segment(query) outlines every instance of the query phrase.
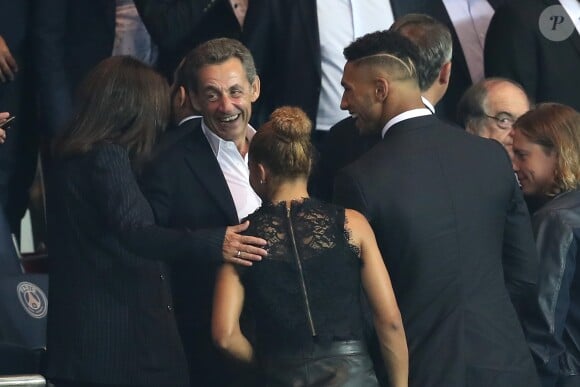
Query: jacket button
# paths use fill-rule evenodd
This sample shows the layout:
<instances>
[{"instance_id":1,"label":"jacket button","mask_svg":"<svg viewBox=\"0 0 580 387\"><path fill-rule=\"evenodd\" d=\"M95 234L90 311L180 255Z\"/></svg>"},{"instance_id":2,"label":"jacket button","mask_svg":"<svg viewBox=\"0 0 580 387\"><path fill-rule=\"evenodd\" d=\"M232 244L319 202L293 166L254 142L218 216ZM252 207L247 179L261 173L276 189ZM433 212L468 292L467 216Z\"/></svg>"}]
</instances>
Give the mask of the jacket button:
<instances>
[{"instance_id":1,"label":"jacket button","mask_svg":"<svg viewBox=\"0 0 580 387\"><path fill-rule=\"evenodd\" d=\"M165 279L165 275L164 274L160 274L160 278L163 282Z\"/></svg>"},{"instance_id":2,"label":"jacket button","mask_svg":"<svg viewBox=\"0 0 580 387\"><path fill-rule=\"evenodd\" d=\"M173 307L170 305L168 305L167 308L167 310L171 312L172 310L173 312Z\"/></svg>"}]
</instances>

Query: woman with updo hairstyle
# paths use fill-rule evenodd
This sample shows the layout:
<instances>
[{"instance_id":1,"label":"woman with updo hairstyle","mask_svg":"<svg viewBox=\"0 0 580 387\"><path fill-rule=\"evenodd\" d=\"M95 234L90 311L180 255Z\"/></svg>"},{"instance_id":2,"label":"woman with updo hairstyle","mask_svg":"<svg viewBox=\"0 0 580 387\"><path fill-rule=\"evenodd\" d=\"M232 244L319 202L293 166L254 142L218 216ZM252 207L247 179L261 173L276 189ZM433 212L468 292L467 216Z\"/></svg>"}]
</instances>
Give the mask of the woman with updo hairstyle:
<instances>
[{"instance_id":1,"label":"woman with updo hairstyle","mask_svg":"<svg viewBox=\"0 0 580 387\"><path fill-rule=\"evenodd\" d=\"M258 130L251 142L249 152L250 183L263 201L262 207L248 217L250 224L247 233L268 240L268 255L251 267L243 268L225 264L219 271L214 298L212 333L217 346L236 359L256 365L259 371L258 386L378 386L371 359L363 343L364 335L360 293L361 285L368 297L391 387L408 386L408 355L401 317L386 269L370 225L360 213L309 197L307 183L312 164L311 123L303 111L294 107L283 107L274 111L267 122ZM248 307L255 319L255 330L251 343L242 333L239 321L242 309Z\"/></svg>"},{"instance_id":2,"label":"woman with updo hairstyle","mask_svg":"<svg viewBox=\"0 0 580 387\"><path fill-rule=\"evenodd\" d=\"M531 349L544 387L580 386L580 271L577 267L580 260L580 113L570 107L555 103L542 103L519 118L514 125L514 165L525 196L544 203L532 216L532 224L540 259L536 312L524 324Z\"/></svg>"}]
</instances>

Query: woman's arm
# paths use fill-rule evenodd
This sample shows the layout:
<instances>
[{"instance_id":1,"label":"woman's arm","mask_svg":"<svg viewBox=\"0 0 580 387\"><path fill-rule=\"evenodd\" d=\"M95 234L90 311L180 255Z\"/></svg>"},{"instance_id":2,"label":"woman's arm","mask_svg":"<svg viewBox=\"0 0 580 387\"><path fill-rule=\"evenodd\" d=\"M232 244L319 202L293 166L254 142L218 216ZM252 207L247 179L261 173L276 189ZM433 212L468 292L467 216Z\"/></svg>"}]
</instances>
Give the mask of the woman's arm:
<instances>
[{"instance_id":1,"label":"woman's arm","mask_svg":"<svg viewBox=\"0 0 580 387\"><path fill-rule=\"evenodd\" d=\"M390 385L394 387L408 387L408 350L401 316L392 287L391 282L380 252L372 229L363 215L353 210L347 210L346 215L347 222L346 226L350 231L352 242L360 247L362 263L361 275L362 283L372 310L375 328L379 339L381 351L390 380Z\"/></svg>"},{"instance_id":2,"label":"woman's arm","mask_svg":"<svg viewBox=\"0 0 580 387\"><path fill-rule=\"evenodd\" d=\"M216 346L221 350L228 354L232 357L242 362L249 363L253 361L253 350L251 345L241 331L239 322L244 302L244 289L241 283L238 273L232 264L224 264L218 271L214 295L212 319L212 337Z\"/></svg>"}]
</instances>

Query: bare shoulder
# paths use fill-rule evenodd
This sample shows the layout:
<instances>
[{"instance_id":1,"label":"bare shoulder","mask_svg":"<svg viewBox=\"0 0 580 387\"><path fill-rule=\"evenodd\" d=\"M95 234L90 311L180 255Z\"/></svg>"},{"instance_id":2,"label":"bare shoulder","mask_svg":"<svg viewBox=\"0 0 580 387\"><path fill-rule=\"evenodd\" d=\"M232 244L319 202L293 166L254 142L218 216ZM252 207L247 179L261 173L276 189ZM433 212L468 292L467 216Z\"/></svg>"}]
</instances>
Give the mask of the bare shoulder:
<instances>
[{"instance_id":1,"label":"bare shoulder","mask_svg":"<svg viewBox=\"0 0 580 387\"><path fill-rule=\"evenodd\" d=\"M351 228L356 228L360 229L362 227L369 227L369 225L367 220L365 216L361 213L353 209L347 209L349 208L345 209L345 216L346 224Z\"/></svg>"},{"instance_id":2,"label":"bare shoulder","mask_svg":"<svg viewBox=\"0 0 580 387\"><path fill-rule=\"evenodd\" d=\"M361 213L355 210L351 209L345 209L345 228L349 233L351 240L355 245L360 246L368 236L372 234L372 230L365 216Z\"/></svg>"}]
</instances>

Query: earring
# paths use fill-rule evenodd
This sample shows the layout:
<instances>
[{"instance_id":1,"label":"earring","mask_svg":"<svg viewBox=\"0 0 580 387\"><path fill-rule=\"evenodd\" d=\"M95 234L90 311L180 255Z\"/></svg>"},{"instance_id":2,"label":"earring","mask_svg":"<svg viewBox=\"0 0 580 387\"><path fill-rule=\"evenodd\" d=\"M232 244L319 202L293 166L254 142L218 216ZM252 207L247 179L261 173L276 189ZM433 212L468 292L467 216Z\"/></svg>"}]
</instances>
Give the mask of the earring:
<instances>
[{"instance_id":1,"label":"earring","mask_svg":"<svg viewBox=\"0 0 580 387\"><path fill-rule=\"evenodd\" d=\"M260 179L260 184L262 185L266 182L264 180Z\"/></svg>"}]
</instances>

